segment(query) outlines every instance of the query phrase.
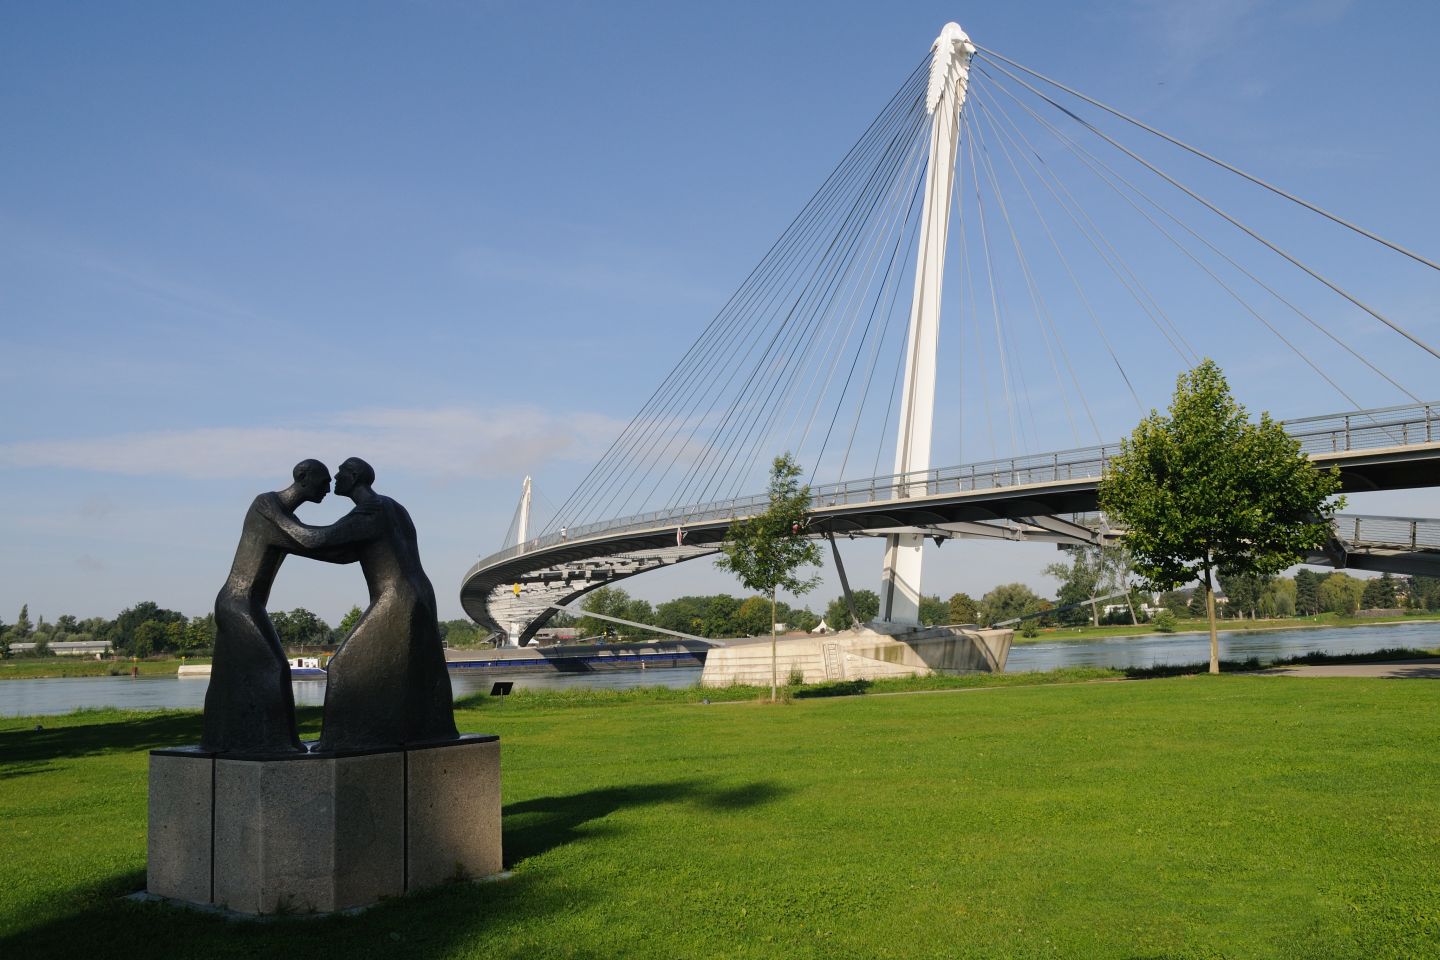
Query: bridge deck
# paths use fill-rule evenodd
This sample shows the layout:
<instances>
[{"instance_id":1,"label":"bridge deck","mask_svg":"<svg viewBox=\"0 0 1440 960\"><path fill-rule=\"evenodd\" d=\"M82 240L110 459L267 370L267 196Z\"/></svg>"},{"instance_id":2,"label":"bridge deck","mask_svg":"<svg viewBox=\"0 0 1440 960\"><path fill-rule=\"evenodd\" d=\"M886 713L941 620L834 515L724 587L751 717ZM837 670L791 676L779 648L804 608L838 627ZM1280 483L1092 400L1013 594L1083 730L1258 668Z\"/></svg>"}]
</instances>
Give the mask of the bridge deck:
<instances>
[{"instance_id":1,"label":"bridge deck","mask_svg":"<svg viewBox=\"0 0 1440 960\"><path fill-rule=\"evenodd\" d=\"M813 489L810 529L813 533L868 534L904 528L938 536L967 536L985 532L964 525L986 524L992 535L1012 539L1065 539L1063 524L1045 520L1095 511L1097 486L1111 457L1121 450L1118 443L827 485ZM522 637L529 637L550 615L552 605L566 603L606 583L715 552L730 524L765 509L766 496L753 496L642 514L548 534L482 559L467 572L461 588L461 605L477 623L499 633L510 623L526 623ZM1355 492L1432 486L1440 482L1440 404L1427 403L1293 420L1283 424L1317 466L1340 468L1344 491ZM1315 562L1346 562L1332 554Z\"/></svg>"}]
</instances>

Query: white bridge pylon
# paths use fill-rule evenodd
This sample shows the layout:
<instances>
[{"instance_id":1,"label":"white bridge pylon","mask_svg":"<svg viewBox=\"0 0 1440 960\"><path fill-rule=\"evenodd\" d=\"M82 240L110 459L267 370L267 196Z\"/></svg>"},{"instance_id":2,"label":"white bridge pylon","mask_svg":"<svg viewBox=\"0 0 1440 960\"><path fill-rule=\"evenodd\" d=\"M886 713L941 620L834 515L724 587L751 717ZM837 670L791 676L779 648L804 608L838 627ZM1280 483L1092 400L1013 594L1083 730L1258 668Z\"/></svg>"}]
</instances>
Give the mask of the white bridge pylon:
<instances>
[{"instance_id":1,"label":"white bridge pylon","mask_svg":"<svg viewBox=\"0 0 1440 960\"><path fill-rule=\"evenodd\" d=\"M522 492L517 514L516 543L523 550L529 538L529 519L532 503L533 484L531 476L526 475L522 485ZM528 624L522 620L512 620L508 625L508 635L505 646L519 646L521 635ZM519 594L519 586L517 582L515 590Z\"/></svg>"},{"instance_id":2,"label":"white bridge pylon","mask_svg":"<svg viewBox=\"0 0 1440 960\"><path fill-rule=\"evenodd\" d=\"M977 49L957 23L947 23L933 45L926 106L931 118L930 143L905 364L905 373L898 428L894 474L898 476L922 474L930 468L940 310L961 115L968 90L970 62ZM880 620L893 624L918 626L924 537L916 532L887 535L882 580ZM924 496L927 487L923 478L901 492L907 496Z\"/></svg>"}]
</instances>

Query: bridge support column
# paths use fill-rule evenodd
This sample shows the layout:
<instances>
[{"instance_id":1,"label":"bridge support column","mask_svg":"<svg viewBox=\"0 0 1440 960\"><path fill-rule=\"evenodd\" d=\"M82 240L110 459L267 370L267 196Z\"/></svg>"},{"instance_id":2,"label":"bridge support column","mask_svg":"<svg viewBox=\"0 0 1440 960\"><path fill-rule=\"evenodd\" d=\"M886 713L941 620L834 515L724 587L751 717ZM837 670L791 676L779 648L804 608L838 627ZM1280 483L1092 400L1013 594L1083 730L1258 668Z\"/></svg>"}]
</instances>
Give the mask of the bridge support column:
<instances>
[{"instance_id":1,"label":"bridge support column","mask_svg":"<svg viewBox=\"0 0 1440 960\"><path fill-rule=\"evenodd\" d=\"M893 534L886 537L886 548L883 571L880 619L889 623L919 626L920 583L923 555L923 536L912 534Z\"/></svg>"},{"instance_id":2,"label":"bridge support column","mask_svg":"<svg viewBox=\"0 0 1440 960\"><path fill-rule=\"evenodd\" d=\"M959 25L948 22L934 44L927 99L932 125L911 316L908 333L905 380L899 418L895 466L897 498L924 495L927 485L923 476L917 480L908 478L929 470L940 309L960 119L968 87L969 63L976 49ZM924 537L916 534L889 535L884 560L880 620L894 624L918 626Z\"/></svg>"}]
</instances>

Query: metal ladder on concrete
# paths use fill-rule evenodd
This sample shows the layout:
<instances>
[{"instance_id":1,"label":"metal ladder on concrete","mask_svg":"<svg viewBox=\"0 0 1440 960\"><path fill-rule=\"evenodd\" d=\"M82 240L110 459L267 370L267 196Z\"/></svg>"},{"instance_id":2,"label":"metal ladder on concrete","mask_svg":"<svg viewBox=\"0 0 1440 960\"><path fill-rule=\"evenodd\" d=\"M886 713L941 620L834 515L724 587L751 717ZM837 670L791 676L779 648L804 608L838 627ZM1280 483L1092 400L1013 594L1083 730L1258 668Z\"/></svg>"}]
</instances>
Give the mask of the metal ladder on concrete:
<instances>
[{"instance_id":1,"label":"metal ladder on concrete","mask_svg":"<svg viewBox=\"0 0 1440 960\"><path fill-rule=\"evenodd\" d=\"M838 680L843 679L843 664L841 658L840 644L833 642L826 642L823 647L825 676L827 680Z\"/></svg>"}]
</instances>

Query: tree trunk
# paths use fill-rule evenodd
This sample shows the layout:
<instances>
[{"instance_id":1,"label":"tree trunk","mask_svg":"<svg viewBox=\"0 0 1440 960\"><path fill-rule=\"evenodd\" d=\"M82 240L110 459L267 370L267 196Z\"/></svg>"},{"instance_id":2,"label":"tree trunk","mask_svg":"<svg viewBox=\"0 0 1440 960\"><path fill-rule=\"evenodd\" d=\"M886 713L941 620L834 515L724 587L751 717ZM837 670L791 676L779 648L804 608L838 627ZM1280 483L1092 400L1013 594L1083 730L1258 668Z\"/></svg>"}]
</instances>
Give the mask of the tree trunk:
<instances>
[{"instance_id":1,"label":"tree trunk","mask_svg":"<svg viewBox=\"0 0 1440 960\"><path fill-rule=\"evenodd\" d=\"M1093 599L1093 591L1092 594L1092 599L1090 604L1092 613L1092 626L1098 629L1099 621L1098 609Z\"/></svg>"},{"instance_id":2,"label":"tree trunk","mask_svg":"<svg viewBox=\"0 0 1440 960\"><path fill-rule=\"evenodd\" d=\"M1209 582L1208 571L1203 586L1205 593L1206 607L1209 630L1210 648L1210 656L1209 673L1214 674L1219 674L1218 639L1216 621L1216 611L1213 591Z\"/></svg>"},{"instance_id":3,"label":"tree trunk","mask_svg":"<svg viewBox=\"0 0 1440 960\"><path fill-rule=\"evenodd\" d=\"M771 607L771 664L772 670L771 703L777 702L778 696L777 657L776 624L776 589L772 586Z\"/></svg>"}]
</instances>

